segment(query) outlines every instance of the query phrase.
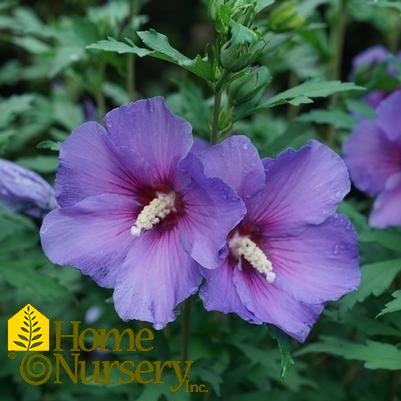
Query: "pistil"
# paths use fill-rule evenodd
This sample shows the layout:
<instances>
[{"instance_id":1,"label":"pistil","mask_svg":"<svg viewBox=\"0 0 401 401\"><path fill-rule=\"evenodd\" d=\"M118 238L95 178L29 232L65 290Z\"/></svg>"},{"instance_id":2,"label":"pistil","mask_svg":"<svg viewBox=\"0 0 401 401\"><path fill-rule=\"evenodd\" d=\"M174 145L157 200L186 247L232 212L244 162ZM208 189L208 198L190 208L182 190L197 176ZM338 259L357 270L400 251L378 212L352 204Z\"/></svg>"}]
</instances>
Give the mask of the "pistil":
<instances>
[{"instance_id":1,"label":"pistil","mask_svg":"<svg viewBox=\"0 0 401 401\"><path fill-rule=\"evenodd\" d=\"M233 255L237 258L243 257L254 269L260 273L265 276L266 280L271 283L275 280L276 275L273 271L273 267L271 263L261 248L257 247L259 246L247 236L242 236L235 234L229 242L229 247Z\"/></svg>"},{"instance_id":2,"label":"pistil","mask_svg":"<svg viewBox=\"0 0 401 401\"><path fill-rule=\"evenodd\" d=\"M155 198L141 210L134 224L131 228L131 234L136 237L140 235L143 230L149 230L151 229L172 212L175 211L174 200L175 202L175 194L171 193L167 194L159 192Z\"/></svg>"}]
</instances>

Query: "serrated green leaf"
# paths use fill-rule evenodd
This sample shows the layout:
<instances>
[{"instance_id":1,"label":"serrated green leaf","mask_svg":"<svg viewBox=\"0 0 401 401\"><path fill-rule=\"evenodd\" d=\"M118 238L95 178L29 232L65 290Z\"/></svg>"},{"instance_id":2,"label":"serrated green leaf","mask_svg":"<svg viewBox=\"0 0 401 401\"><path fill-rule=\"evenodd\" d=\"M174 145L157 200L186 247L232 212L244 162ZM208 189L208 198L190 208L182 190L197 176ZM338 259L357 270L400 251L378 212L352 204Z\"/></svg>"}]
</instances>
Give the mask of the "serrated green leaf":
<instances>
[{"instance_id":1,"label":"serrated green leaf","mask_svg":"<svg viewBox=\"0 0 401 401\"><path fill-rule=\"evenodd\" d=\"M114 37L109 37L105 40L101 40L95 43L91 44L86 47L88 49L93 49L106 51L115 52L119 54L133 53L140 57L146 56L152 53L152 51L148 49L140 48L130 41L129 44L123 42L117 41Z\"/></svg>"},{"instance_id":2,"label":"serrated green leaf","mask_svg":"<svg viewBox=\"0 0 401 401\"><path fill-rule=\"evenodd\" d=\"M345 359L363 361L366 368L373 369L382 369L397 370L401 369L401 350L393 345L374 341L367 341L365 344L355 343L328 336L322 336L319 341L320 342L308 345L296 353L296 355L302 355L310 353L322 352L337 356L343 357Z\"/></svg>"},{"instance_id":3,"label":"serrated green leaf","mask_svg":"<svg viewBox=\"0 0 401 401\"><path fill-rule=\"evenodd\" d=\"M209 62L198 55L193 60L187 57L171 46L166 36L154 30L136 32L145 45L147 45L150 49L141 48L137 46L130 40L126 38L127 43L118 41L112 37L87 46L87 49L96 49L121 53L132 53L140 57L149 56L163 60L180 66L185 69L206 80L212 80L212 68Z\"/></svg>"},{"instance_id":4,"label":"serrated green leaf","mask_svg":"<svg viewBox=\"0 0 401 401\"><path fill-rule=\"evenodd\" d=\"M11 262L6 265L2 266L2 275L4 280L14 287L19 288L23 288L25 293L30 295L36 299L40 299L50 301L57 299L71 299L73 296L68 289L63 286L55 279L42 274L30 265L30 261L27 259L27 265L19 265L17 269L14 267L14 263ZM34 317L32 321L36 320Z\"/></svg>"},{"instance_id":5,"label":"serrated green leaf","mask_svg":"<svg viewBox=\"0 0 401 401\"><path fill-rule=\"evenodd\" d=\"M138 35L145 45L159 53L164 56L177 62L178 64L190 61L190 59L171 46L166 36L152 29L148 31L140 31L137 33Z\"/></svg>"},{"instance_id":6,"label":"serrated green leaf","mask_svg":"<svg viewBox=\"0 0 401 401\"><path fill-rule=\"evenodd\" d=\"M314 110L303 114L298 117L297 120L303 122L310 122L322 124L329 124L337 128L343 128L349 130L351 130L355 124L355 119L348 113L338 110Z\"/></svg>"},{"instance_id":7,"label":"serrated green leaf","mask_svg":"<svg viewBox=\"0 0 401 401\"><path fill-rule=\"evenodd\" d=\"M202 59L199 55L192 59L187 57L171 46L166 36L154 30L147 31L141 31L137 32L138 35L144 43L155 51L151 55L154 57L169 61L181 66L191 72L207 80L212 79L212 67L207 61Z\"/></svg>"},{"instance_id":8,"label":"serrated green leaf","mask_svg":"<svg viewBox=\"0 0 401 401\"><path fill-rule=\"evenodd\" d=\"M377 315L379 316L384 315L384 314L396 312L401 310L401 290L396 290L392 295L395 299L391 301L386 304L384 309Z\"/></svg>"},{"instance_id":9,"label":"serrated green leaf","mask_svg":"<svg viewBox=\"0 0 401 401\"><path fill-rule=\"evenodd\" d=\"M287 103L298 105L304 103L309 103L313 102L312 98L326 97L335 93L353 90L362 90L363 88L354 84L349 82L331 81L325 81L321 82L316 80L310 80L278 94L269 99L258 106L255 111L257 111Z\"/></svg>"},{"instance_id":10,"label":"serrated green leaf","mask_svg":"<svg viewBox=\"0 0 401 401\"><path fill-rule=\"evenodd\" d=\"M34 100L34 95L24 94L26 95L14 95L6 99L0 99L0 127L6 127L12 121L15 116L22 114L31 108Z\"/></svg>"},{"instance_id":11,"label":"serrated green leaf","mask_svg":"<svg viewBox=\"0 0 401 401\"><path fill-rule=\"evenodd\" d=\"M269 6L275 3L275 0L257 0L256 3L255 9L255 13L259 13L260 12Z\"/></svg>"},{"instance_id":12,"label":"serrated green leaf","mask_svg":"<svg viewBox=\"0 0 401 401\"><path fill-rule=\"evenodd\" d=\"M365 231L361 233L359 238L361 242L374 242L379 244L386 248L397 252L401 252L400 239L400 231L379 230L371 229L369 231Z\"/></svg>"},{"instance_id":13,"label":"serrated green leaf","mask_svg":"<svg viewBox=\"0 0 401 401\"><path fill-rule=\"evenodd\" d=\"M383 293L390 285L396 276L401 270L401 259L393 259L395 260L390 260L366 265L362 266L362 278L360 286L358 290L347 295L339 302L341 306L343 302L348 308L353 306L356 302L360 302L367 298L368 296L373 295L377 296Z\"/></svg>"},{"instance_id":14,"label":"serrated green leaf","mask_svg":"<svg viewBox=\"0 0 401 401\"><path fill-rule=\"evenodd\" d=\"M247 43L252 43L258 39L257 35L254 31L239 23L233 20L230 21L231 35L231 40L233 45L237 45Z\"/></svg>"}]
</instances>

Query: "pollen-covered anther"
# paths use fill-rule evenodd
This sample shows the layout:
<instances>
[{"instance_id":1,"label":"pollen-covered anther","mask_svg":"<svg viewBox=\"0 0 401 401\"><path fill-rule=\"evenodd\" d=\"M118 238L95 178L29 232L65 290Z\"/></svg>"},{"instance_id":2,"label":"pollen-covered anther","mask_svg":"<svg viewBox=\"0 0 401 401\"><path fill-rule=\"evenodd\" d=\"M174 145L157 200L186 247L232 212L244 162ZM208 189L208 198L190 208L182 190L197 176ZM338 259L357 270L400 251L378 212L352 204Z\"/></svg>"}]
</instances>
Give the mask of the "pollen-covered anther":
<instances>
[{"instance_id":1,"label":"pollen-covered anther","mask_svg":"<svg viewBox=\"0 0 401 401\"><path fill-rule=\"evenodd\" d=\"M236 234L229 242L229 247L234 256L238 258L242 257L256 270L260 273L265 276L266 280L270 283L272 283L277 275L273 272L273 267L271 263L263 251L259 248L257 244L248 237Z\"/></svg>"},{"instance_id":2,"label":"pollen-covered anther","mask_svg":"<svg viewBox=\"0 0 401 401\"><path fill-rule=\"evenodd\" d=\"M173 211L175 211L174 200L175 202L175 197L174 193L164 194L166 193L157 193L157 197L155 198L141 210L134 224L131 228L131 234L134 236L139 236L143 230L150 230Z\"/></svg>"}]
</instances>

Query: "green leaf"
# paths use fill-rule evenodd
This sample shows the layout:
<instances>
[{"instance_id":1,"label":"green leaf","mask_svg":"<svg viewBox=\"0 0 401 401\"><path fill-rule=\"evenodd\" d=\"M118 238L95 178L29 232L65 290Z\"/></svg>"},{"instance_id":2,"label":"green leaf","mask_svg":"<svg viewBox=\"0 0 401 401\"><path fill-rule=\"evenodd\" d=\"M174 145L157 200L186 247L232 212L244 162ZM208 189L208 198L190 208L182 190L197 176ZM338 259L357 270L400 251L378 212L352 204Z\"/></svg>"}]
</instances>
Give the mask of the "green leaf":
<instances>
[{"instance_id":1,"label":"green leaf","mask_svg":"<svg viewBox=\"0 0 401 401\"><path fill-rule=\"evenodd\" d=\"M377 1L373 1L372 5L373 4L380 7L393 8L401 12L401 4L395 2L389 1L380 1L380 2L376 0Z\"/></svg>"},{"instance_id":2,"label":"green leaf","mask_svg":"<svg viewBox=\"0 0 401 401\"><path fill-rule=\"evenodd\" d=\"M14 267L14 263L9 262L7 265L2 266L2 275L4 280L14 287L23 289L27 297L30 296L36 299L50 302L56 299L70 299L74 296L68 289L60 284L59 281L54 278L44 275L38 270L32 267L28 258L25 265L19 263L17 268Z\"/></svg>"},{"instance_id":3,"label":"green leaf","mask_svg":"<svg viewBox=\"0 0 401 401\"><path fill-rule=\"evenodd\" d=\"M230 21L231 34L232 45L237 45L247 43L251 43L255 42L258 38L257 34L252 30L241 24L233 20Z\"/></svg>"},{"instance_id":4,"label":"green leaf","mask_svg":"<svg viewBox=\"0 0 401 401\"><path fill-rule=\"evenodd\" d=\"M20 46L26 50L34 54L40 54L48 52L50 52L51 49L49 45L48 45L44 42L33 37L27 36L26 37L18 38L14 39L14 44Z\"/></svg>"},{"instance_id":5,"label":"green leaf","mask_svg":"<svg viewBox=\"0 0 401 401\"><path fill-rule=\"evenodd\" d=\"M5 100L0 99L0 127L5 127L18 115L22 114L28 110L32 107L32 103L34 99L34 95L24 94L26 95L14 95Z\"/></svg>"},{"instance_id":6,"label":"green leaf","mask_svg":"<svg viewBox=\"0 0 401 401\"><path fill-rule=\"evenodd\" d=\"M281 358L281 375L280 373L281 378L285 378L287 375L292 365L294 365L294 361L291 356L290 349L290 339L285 333L278 329L274 326L269 326L269 331L272 336L276 340L279 347Z\"/></svg>"},{"instance_id":7,"label":"green leaf","mask_svg":"<svg viewBox=\"0 0 401 401\"><path fill-rule=\"evenodd\" d=\"M48 149L56 151L58 151L60 147L61 143L62 142L58 142L51 140L44 140L37 144L39 145L35 146L40 149Z\"/></svg>"},{"instance_id":8,"label":"green leaf","mask_svg":"<svg viewBox=\"0 0 401 401\"><path fill-rule=\"evenodd\" d=\"M355 119L348 113L338 110L313 110L308 113L304 113L297 118L298 121L305 122L310 122L322 124L329 124L337 128L343 128L349 130L351 130L355 124Z\"/></svg>"},{"instance_id":9,"label":"green leaf","mask_svg":"<svg viewBox=\"0 0 401 401\"><path fill-rule=\"evenodd\" d=\"M366 265L362 266L362 279L358 291L346 295L340 302L340 304L344 303L348 307L352 307L356 302L360 302L362 301L372 294L377 296L383 293L390 285L396 276L401 270L401 259L393 259L395 260L390 260Z\"/></svg>"},{"instance_id":10,"label":"green leaf","mask_svg":"<svg viewBox=\"0 0 401 401\"><path fill-rule=\"evenodd\" d=\"M259 13L260 12L266 8L271 5L276 1L274 0L257 0L256 2L255 13Z\"/></svg>"},{"instance_id":11,"label":"green leaf","mask_svg":"<svg viewBox=\"0 0 401 401\"><path fill-rule=\"evenodd\" d=\"M130 41L129 40L129 44L122 42L118 41L112 37L108 37L107 40L102 40L95 43L91 44L86 47L88 49L93 49L114 52L120 54L131 53L135 54L140 57L146 56L152 53L152 50L140 48Z\"/></svg>"},{"instance_id":12,"label":"green leaf","mask_svg":"<svg viewBox=\"0 0 401 401\"><path fill-rule=\"evenodd\" d=\"M368 341L364 344L354 343L342 340L334 337L326 336L322 336L320 342L308 345L296 353L297 356L311 353L322 352L337 356L339 356L349 360L358 360L363 361L366 368L373 369L380 369L397 370L401 369L401 350L393 345L374 341Z\"/></svg>"},{"instance_id":13,"label":"green leaf","mask_svg":"<svg viewBox=\"0 0 401 401\"><path fill-rule=\"evenodd\" d=\"M198 55L193 59L187 57L171 46L166 36L154 30L136 32L140 38L150 49L141 48L137 46L130 40L126 37L125 39L128 43L120 42L113 38L112 37L87 46L87 49L96 49L121 53L131 53L135 54L139 57L149 56L166 61L180 66L185 69L206 80L212 80L212 68L209 62Z\"/></svg>"},{"instance_id":14,"label":"green leaf","mask_svg":"<svg viewBox=\"0 0 401 401\"><path fill-rule=\"evenodd\" d=\"M198 54L193 60L187 57L172 47L168 41L168 38L164 35L154 30L147 31L141 31L136 33L146 45L155 51L151 56L168 61L181 66L185 69L207 80L212 80L212 68L209 62L201 58Z\"/></svg>"},{"instance_id":15,"label":"green leaf","mask_svg":"<svg viewBox=\"0 0 401 401\"><path fill-rule=\"evenodd\" d=\"M384 309L377 315L379 316L384 315L384 314L396 312L401 310L401 290L396 290L392 295L394 299L386 304Z\"/></svg>"},{"instance_id":16,"label":"green leaf","mask_svg":"<svg viewBox=\"0 0 401 401\"><path fill-rule=\"evenodd\" d=\"M385 248L398 252L401 252L400 239L400 231L380 230L371 229L368 231L362 232L359 238L361 242L372 242L377 243L381 245Z\"/></svg>"},{"instance_id":17,"label":"green leaf","mask_svg":"<svg viewBox=\"0 0 401 401\"><path fill-rule=\"evenodd\" d=\"M294 105L313 102L312 98L326 97L334 93L352 90L362 90L363 88L354 84L349 82L331 81L326 81L322 82L317 80L310 80L276 95L271 98L257 107L256 111L276 106L287 103Z\"/></svg>"},{"instance_id":18,"label":"green leaf","mask_svg":"<svg viewBox=\"0 0 401 401\"><path fill-rule=\"evenodd\" d=\"M58 161L56 156L51 156L37 155L33 157L24 157L17 160L17 163L29 169L32 169L40 173L50 173L55 171L58 165Z\"/></svg>"}]
</instances>

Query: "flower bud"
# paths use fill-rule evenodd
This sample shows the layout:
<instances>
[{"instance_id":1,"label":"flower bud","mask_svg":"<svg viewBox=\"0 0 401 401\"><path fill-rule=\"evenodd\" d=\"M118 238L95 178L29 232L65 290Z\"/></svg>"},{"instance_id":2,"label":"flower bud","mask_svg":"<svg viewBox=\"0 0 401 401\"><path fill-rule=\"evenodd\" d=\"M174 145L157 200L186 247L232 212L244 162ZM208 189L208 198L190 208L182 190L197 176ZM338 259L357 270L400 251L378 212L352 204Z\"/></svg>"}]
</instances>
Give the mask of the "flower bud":
<instances>
[{"instance_id":1,"label":"flower bud","mask_svg":"<svg viewBox=\"0 0 401 401\"><path fill-rule=\"evenodd\" d=\"M0 159L0 203L11 211L15 211L23 213L32 217L41 218L48 212L57 206L54 190L44 179L34 172L5 159Z\"/></svg>"},{"instance_id":2,"label":"flower bud","mask_svg":"<svg viewBox=\"0 0 401 401\"><path fill-rule=\"evenodd\" d=\"M220 53L220 60L221 64L227 71L232 72L237 72L250 65L259 57L263 50L265 44L262 40L258 40L253 43L244 43L232 45L230 41L226 42L223 46Z\"/></svg>"},{"instance_id":3,"label":"flower bud","mask_svg":"<svg viewBox=\"0 0 401 401\"><path fill-rule=\"evenodd\" d=\"M263 95L265 89L270 83L272 78L269 71L266 67L262 66L261 67L251 68L238 78L232 82L228 89L228 95L232 103L237 104L241 104L253 99L256 104Z\"/></svg>"},{"instance_id":4,"label":"flower bud","mask_svg":"<svg viewBox=\"0 0 401 401\"><path fill-rule=\"evenodd\" d=\"M300 27L305 23L305 18L300 14L298 12L296 8L296 4L293 0L285 1L276 7L271 13L269 18L268 25L270 29L276 32L283 32L295 29Z\"/></svg>"}]
</instances>

